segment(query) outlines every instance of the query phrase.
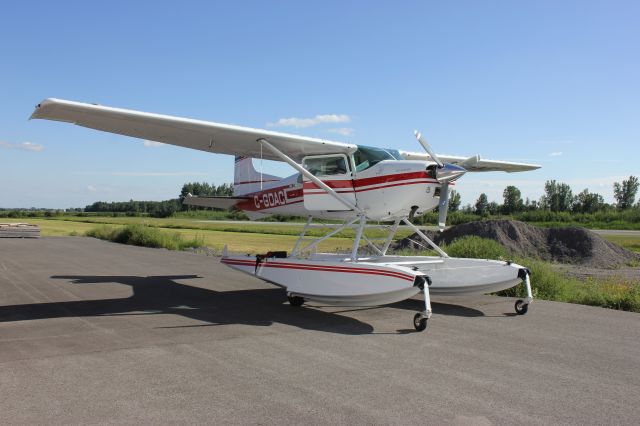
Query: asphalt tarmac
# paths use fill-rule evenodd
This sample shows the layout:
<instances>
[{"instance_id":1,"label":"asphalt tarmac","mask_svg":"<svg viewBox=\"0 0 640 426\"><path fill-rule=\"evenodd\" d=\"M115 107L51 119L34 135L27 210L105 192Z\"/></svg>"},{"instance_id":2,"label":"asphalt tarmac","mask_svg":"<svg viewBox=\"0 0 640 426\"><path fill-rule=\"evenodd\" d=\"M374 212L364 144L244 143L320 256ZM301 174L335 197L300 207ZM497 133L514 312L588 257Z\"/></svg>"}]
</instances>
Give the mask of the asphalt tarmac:
<instances>
[{"instance_id":1,"label":"asphalt tarmac","mask_svg":"<svg viewBox=\"0 0 640 426\"><path fill-rule=\"evenodd\" d=\"M535 300L526 316L513 316L513 300L488 296L459 299L440 299L426 332L413 332L412 317L424 305L417 299L379 308L361 309L288 306L284 291L218 264L218 259L194 254L119 245L82 237L0 240L0 420L1 424L176 423L243 424L577 424L637 424L640 414L640 314Z\"/></svg>"}]
</instances>

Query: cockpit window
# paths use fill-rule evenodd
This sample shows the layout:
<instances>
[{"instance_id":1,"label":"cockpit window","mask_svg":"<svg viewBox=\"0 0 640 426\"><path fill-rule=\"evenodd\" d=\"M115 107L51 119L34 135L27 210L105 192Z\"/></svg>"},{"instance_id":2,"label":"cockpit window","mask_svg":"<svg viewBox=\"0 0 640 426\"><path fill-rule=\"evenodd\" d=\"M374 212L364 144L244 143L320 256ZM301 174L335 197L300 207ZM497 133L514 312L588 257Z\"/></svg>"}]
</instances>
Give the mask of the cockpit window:
<instances>
[{"instance_id":1,"label":"cockpit window","mask_svg":"<svg viewBox=\"0 0 640 426\"><path fill-rule=\"evenodd\" d=\"M315 176L322 176L346 174L348 170L346 161L344 155L338 156L308 157L303 160L303 166Z\"/></svg>"},{"instance_id":2,"label":"cockpit window","mask_svg":"<svg viewBox=\"0 0 640 426\"><path fill-rule=\"evenodd\" d=\"M402 158L398 151L358 145L358 148L353 155L356 167L356 171L359 172L367 169L384 160L401 160Z\"/></svg>"}]
</instances>

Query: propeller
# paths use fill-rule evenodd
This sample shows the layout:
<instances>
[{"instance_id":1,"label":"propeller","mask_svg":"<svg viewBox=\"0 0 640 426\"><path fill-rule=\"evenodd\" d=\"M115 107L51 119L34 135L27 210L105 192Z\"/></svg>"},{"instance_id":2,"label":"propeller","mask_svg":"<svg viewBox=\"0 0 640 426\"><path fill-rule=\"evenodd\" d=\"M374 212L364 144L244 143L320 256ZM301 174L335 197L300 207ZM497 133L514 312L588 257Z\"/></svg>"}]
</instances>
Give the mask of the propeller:
<instances>
[{"instance_id":1,"label":"propeller","mask_svg":"<svg viewBox=\"0 0 640 426\"><path fill-rule=\"evenodd\" d=\"M446 223L446 219L448 210L449 194L449 184L450 183L446 182L442 184L439 206L438 217L438 226L441 232L444 230Z\"/></svg>"},{"instance_id":2,"label":"propeller","mask_svg":"<svg viewBox=\"0 0 640 426\"><path fill-rule=\"evenodd\" d=\"M434 153L429 145L423 137L419 131L415 130L414 132L415 136L424 149L436 163L441 169L444 165Z\"/></svg>"},{"instance_id":3,"label":"propeller","mask_svg":"<svg viewBox=\"0 0 640 426\"><path fill-rule=\"evenodd\" d=\"M449 196L449 183L455 181L467 172L466 167L474 167L480 160L480 156L476 155L468 158L460 164L444 163L440 160L423 137L419 131L415 130L414 134L419 142L427 153L436 164L436 166L433 172L433 176L441 185L438 224L440 231L444 230L448 210Z\"/></svg>"}]
</instances>

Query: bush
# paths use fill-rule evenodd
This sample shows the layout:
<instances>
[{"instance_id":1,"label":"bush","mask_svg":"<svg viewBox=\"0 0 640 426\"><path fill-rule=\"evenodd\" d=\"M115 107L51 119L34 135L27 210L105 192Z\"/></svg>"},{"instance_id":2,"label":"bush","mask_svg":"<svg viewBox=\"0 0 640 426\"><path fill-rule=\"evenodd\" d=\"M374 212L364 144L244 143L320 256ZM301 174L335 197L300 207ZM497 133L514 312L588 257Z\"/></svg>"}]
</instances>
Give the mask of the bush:
<instances>
[{"instance_id":1,"label":"bush","mask_svg":"<svg viewBox=\"0 0 640 426\"><path fill-rule=\"evenodd\" d=\"M490 239L486 239L476 236L467 236L454 240L451 244L440 247L449 255L453 257L488 259L507 259L507 252L505 248L497 242Z\"/></svg>"},{"instance_id":2,"label":"bush","mask_svg":"<svg viewBox=\"0 0 640 426\"><path fill-rule=\"evenodd\" d=\"M538 299L580 304L637 312L640 312L640 284L626 282L622 280L613 278L602 280L589 279L585 281L570 277L559 271L549 262L528 258L515 258L513 261L530 269L533 296ZM505 259L509 257L505 248L495 241L474 236L467 236L454 240L451 244L440 247L452 257L458 257L488 259ZM517 285L509 289L496 293L500 296L515 297L523 298L527 296L524 285ZM416 255L413 251L403 251L397 254ZM421 254L435 255L434 251L427 251Z\"/></svg>"},{"instance_id":3,"label":"bush","mask_svg":"<svg viewBox=\"0 0 640 426\"><path fill-rule=\"evenodd\" d=\"M188 240L183 239L180 233L168 233L146 225L135 224L117 228L102 225L86 232L87 236L119 243L124 244L156 248L165 248L171 250L183 250L190 247L199 247L203 245L203 240L199 238Z\"/></svg>"}]
</instances>

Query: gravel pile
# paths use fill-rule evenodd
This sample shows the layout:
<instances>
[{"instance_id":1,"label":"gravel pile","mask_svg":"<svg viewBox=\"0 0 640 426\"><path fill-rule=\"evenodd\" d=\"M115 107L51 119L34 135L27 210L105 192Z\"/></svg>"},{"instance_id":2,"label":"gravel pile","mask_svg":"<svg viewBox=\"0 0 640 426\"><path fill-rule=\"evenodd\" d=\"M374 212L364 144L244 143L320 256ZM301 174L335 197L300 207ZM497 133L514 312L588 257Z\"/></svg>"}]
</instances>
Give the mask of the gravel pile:
<instances>
[{"instance_id":1,"label":"gravel pile","mask_svg":"<svg viewBox=\"0 0 640 426\"><path fill-rule=\"evenodd\" d=\"M603 239L598 234L586 229L574 226L547 229L535 227L519 221L507 220L488 220L467 223L451 227L443 232L427 231L424 232L438 244L444 243L449 244L454 240L464 236L473 235L494 240L504 246L511 254L536 258L570 264L578 264L594 268L615 268L640 258L638 255ZM395 243L394 249L423 249L415 241L424 244L416 234Z\"/></svg>"}]
</instances>

